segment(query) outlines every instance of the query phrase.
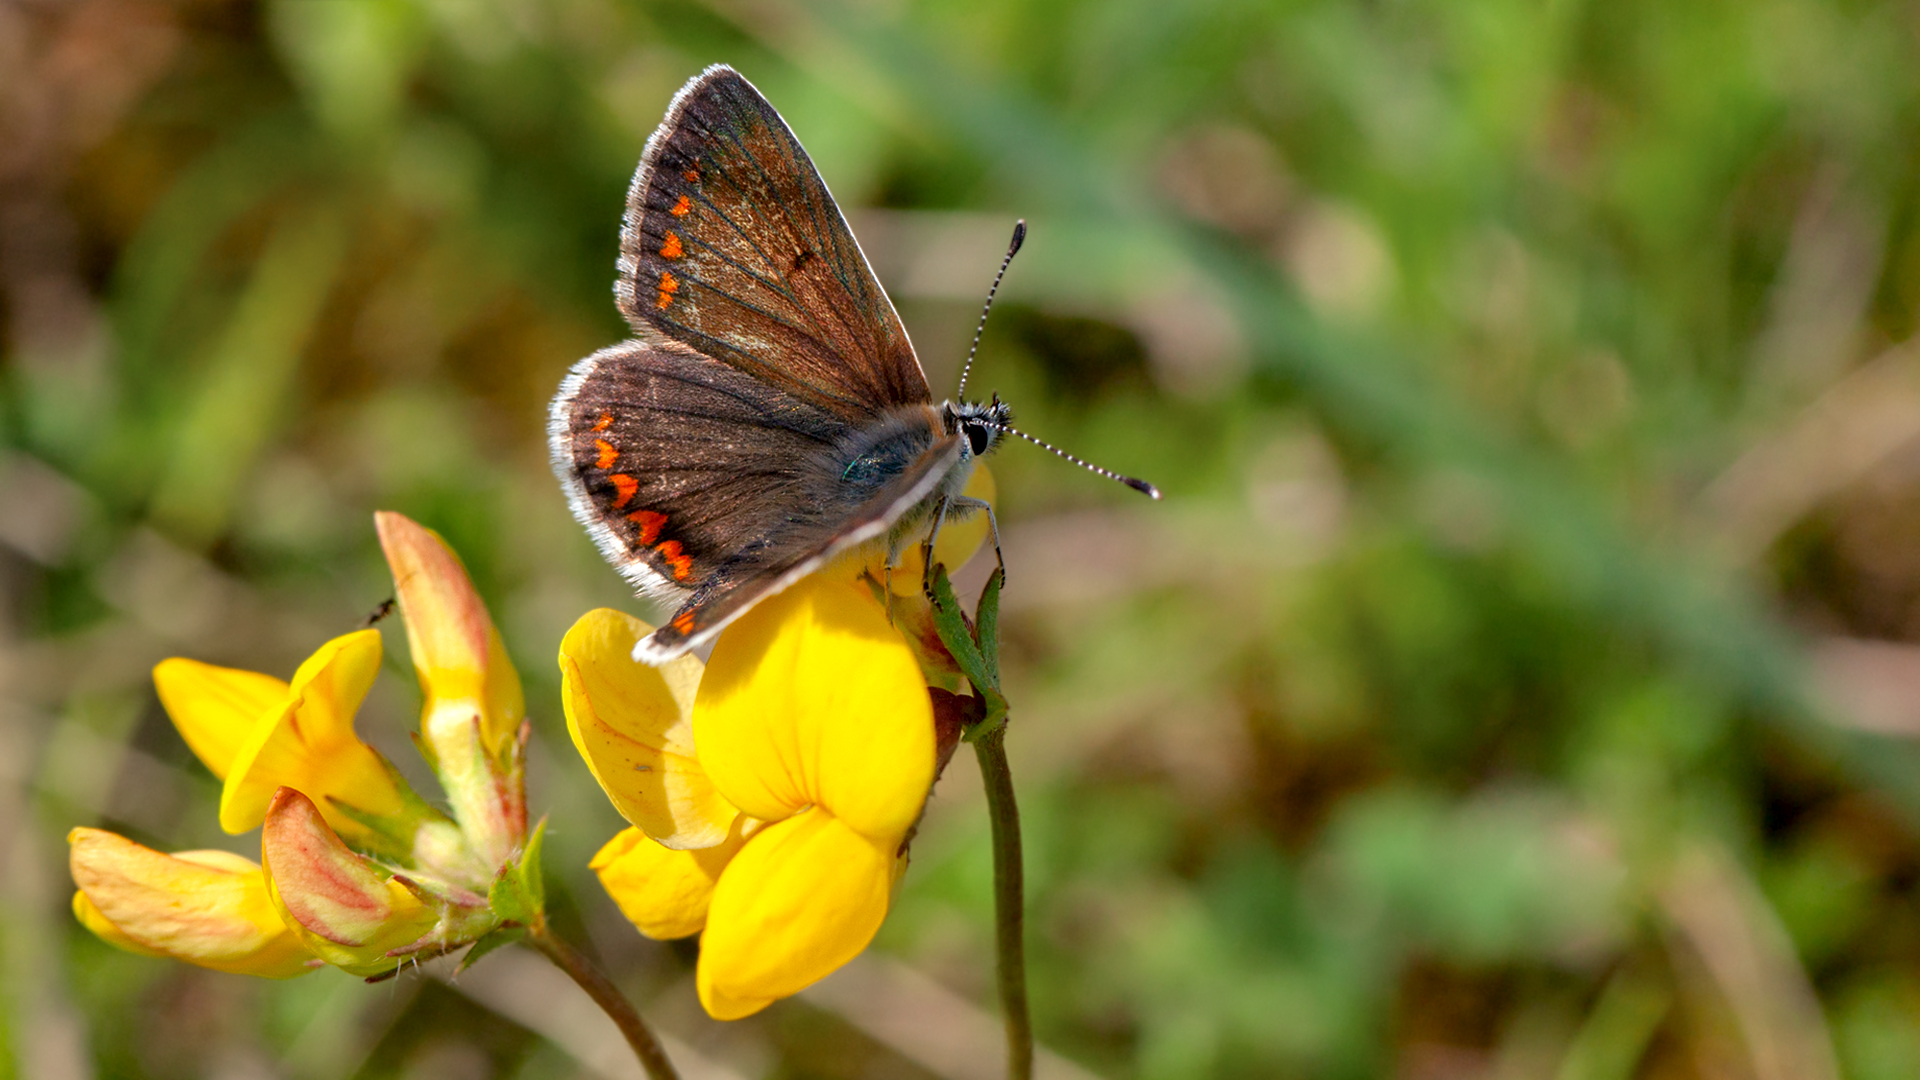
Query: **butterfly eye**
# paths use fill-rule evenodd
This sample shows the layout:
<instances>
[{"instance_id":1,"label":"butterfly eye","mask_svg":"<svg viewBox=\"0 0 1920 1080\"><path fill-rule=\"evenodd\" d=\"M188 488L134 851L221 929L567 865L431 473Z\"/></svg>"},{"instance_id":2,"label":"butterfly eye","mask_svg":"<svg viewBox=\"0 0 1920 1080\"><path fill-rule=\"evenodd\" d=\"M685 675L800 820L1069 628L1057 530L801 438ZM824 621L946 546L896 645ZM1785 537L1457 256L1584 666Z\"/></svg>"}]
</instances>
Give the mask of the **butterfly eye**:
<instances>
[{"instance_id":1,"label":"butterfly eye","mask_svg":"<svg viewBox=\"0 0 1920 1080\"><path fill-rule=\"evenodd\" d=\"M993 432L986 425L970 424L965 427L965 433L968 440L971 452L975 456L983 455L991 445Z\"/></svg>"}]
</instances>

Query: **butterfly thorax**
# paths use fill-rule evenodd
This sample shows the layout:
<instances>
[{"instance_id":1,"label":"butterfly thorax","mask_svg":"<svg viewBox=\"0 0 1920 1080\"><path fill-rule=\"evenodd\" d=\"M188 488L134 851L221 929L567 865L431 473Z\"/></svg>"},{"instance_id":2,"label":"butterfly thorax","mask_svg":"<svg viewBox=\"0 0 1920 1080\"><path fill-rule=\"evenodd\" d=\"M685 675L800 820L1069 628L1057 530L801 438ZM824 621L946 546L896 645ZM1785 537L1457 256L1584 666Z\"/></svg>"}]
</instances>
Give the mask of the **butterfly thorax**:
<instances>
[{"instance_id":1,"label":"butterfly thorax","mask_svg":"<svg viewBox=\"0 0 1920 1080\"><path fill-rule=\"evenodd\" d=\"M967 457L980 457L992 450L1011 423L1011 408L996 397L988 402L945 402L939 408L948 434L963 435Z\"/></svg>"}]
</instances>

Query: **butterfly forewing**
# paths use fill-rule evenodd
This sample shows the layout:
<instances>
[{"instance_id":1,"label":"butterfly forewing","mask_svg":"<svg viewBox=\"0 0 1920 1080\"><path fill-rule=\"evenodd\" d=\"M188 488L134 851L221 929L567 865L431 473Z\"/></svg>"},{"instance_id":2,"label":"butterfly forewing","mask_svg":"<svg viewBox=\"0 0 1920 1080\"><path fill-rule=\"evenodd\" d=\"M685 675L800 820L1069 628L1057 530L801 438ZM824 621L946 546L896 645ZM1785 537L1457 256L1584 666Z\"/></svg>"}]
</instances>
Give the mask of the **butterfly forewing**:
<instances>
[{"instance_id":1,"label":"butterfly forewing","mask_svg":"<svg viewBox=\"0 0 1920 1080\"><path fill-rule=\"evenodd\" d=\"M644 338L678 340L814 406L856 422L896 406L930 402L929 389L902 326L815 167L776 111L746 80L728 68L714 68L684 88L648 145L629 195L622 236L621 276L615 290L622 312Z\"/></svg>"}]
</instances>

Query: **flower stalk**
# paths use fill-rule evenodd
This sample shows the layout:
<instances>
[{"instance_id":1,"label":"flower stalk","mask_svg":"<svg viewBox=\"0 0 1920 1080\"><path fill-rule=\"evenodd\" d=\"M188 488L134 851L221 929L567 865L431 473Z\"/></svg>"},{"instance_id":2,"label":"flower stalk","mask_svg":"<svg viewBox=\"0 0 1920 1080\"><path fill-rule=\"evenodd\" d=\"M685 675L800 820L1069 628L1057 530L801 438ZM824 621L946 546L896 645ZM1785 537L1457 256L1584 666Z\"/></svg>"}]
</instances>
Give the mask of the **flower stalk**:
<instances>
[{"instance_id":1,"label":"flower stalk","mask_svg":"<svg viewBox=\"0 0 1920 1080\"><path fill-rule=\"evenodd\" d=\"M553 934L543 916L527 929L526 943L544 955L586 992L619 1029L651 1080L678 1080L678 1075L662 1046L631 1003L607 977L584 955L563 939Z\"/></svg>"},{"instance_id":2,"label":"flower stalk","mask_svg":"<svg viewBox=\"0 0 1920 1080\"><path fill-rule=\"evenodd\" d=\"M1024 947L1024 891L1023 858L1017 806L1004 746L1005 730L1004 723L978 738L973 744L981 771L988 805L992 839L996 928L997 985L1002 1002L1008 1043L1008 1074L1011 1080L1029 1080L1033 1065L1033 1038L1028 1004Z\"/></svg>"},{"instance_id":3,"label":"flower stalk","mask_svg":"<svg viewBox=\"0 0 1920 1080\"><path fill-rule=\"evenodd\" d=\"M1009 1080L1030 1080L1033 1064L1033 1039L1027 989L1024 944L1024 870L1018 811L1005 746L1008 705L999 685L997 616L1004 570L991 574L971 619L962 608L943 567L936 565L929 585L935 624L941 641L972 687L961 738L972 744L981 770L987 799L993 857L996 940L996 974L1008 1045Z\"/></svg>"}]
</instances>

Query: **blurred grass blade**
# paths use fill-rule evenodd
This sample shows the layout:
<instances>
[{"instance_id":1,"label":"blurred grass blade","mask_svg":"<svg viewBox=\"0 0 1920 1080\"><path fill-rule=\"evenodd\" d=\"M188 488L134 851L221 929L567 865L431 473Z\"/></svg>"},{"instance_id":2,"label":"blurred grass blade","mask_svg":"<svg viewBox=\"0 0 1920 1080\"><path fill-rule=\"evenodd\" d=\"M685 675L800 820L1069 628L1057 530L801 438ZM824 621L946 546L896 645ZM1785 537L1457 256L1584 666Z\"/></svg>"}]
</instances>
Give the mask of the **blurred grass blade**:
<instances>
[{"instance_id":1,"label":"blurred grass blade","mask_svg":"<svg viewBox=\"0 0 1920 1080\"><path fill-rule=\"evenodd\" d=\"M1667 988L1632 967L1624 967L1608 981L1595 1007L1577 1033L1556 1076L1556 1080L1633 1080L1640 1062L1659 1027L1671 1009L1672 996Z\"/></svg>"},{"instance_id":2,"label":"blurred grass blade","mask_svg":"<svg viewBox=\"0 0 1920 1080\"><path fill-rule=\"evenodd\" d=\"M302 353L314 329L347 247L346 215L337 207L323 206L304 213L291 214L274 229L203 368L203 381L181 420L167 467L151 506L151 516L181 541L198 546L210 542L225 528L239 484L275 432Z\"/></svg>"}]
</instances>

